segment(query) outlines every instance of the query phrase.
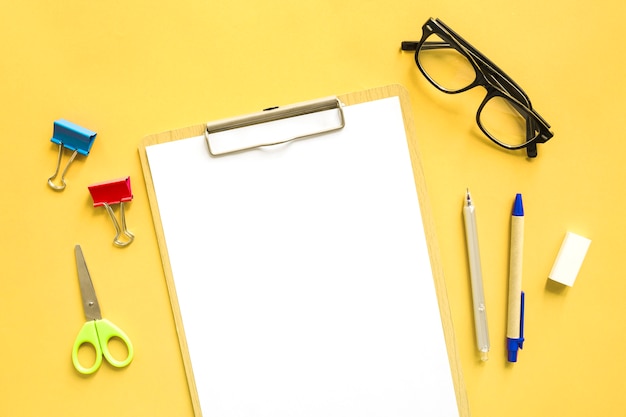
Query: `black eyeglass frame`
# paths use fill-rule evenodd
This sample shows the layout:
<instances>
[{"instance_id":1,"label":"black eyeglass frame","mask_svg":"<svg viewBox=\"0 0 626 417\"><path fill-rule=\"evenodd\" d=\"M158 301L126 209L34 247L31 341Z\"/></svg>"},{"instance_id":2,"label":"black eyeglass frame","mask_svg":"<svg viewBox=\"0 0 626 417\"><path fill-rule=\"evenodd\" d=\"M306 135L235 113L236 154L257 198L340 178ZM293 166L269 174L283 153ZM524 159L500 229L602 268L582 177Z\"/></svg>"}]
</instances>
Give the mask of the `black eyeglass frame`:
<instances>
[{"instance_id":1,"label":"black eyeglass frame","mask_svg":"<svg viewBox=\"0 0 626 417\"><path fill-rule=\"evenodd\" d=\"M417 42L411 41L402 42L401 49L405 51L415 51L414 59L418 68L428 81L439 90L448 94L457 94L481 85L488 92L476 112L476 121L480 129L491 141L504 148L511 150L526 148L528 158L533 158L537 156L537 143L544 143L553 137L550 126L532 107L529 97L509 76L468 42L439 19L430 18L422 27L423 32L421 40ZM447 89L436 82L421 65L419 59L420 50L444 49L445 48L453 48L465 57L474 68L476 76L473 82L463 88L455 90ZM512 145L502 142L492 135L483 125L480 118L481 113L486 104L495 97L500 97L508 101L526 120L526 141L519 145ZM439 36L444 42L426 42L432 34Z\"/></svg>"}]
</instances>

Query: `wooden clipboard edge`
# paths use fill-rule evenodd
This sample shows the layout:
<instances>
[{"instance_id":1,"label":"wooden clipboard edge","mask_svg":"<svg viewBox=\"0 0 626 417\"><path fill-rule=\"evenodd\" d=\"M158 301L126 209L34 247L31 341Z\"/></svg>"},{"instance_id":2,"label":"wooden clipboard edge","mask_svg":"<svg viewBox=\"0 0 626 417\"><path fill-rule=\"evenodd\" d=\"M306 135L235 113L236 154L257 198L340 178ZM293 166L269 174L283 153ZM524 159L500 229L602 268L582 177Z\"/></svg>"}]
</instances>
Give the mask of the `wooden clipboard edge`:
<instances>
[{"instance_id":1,"label":"wooden clipboard edge","mask_svg":"<svg viewBox=\"0 0 626 417\"><path fill-rule=\"evenodd\" d=\"M431 264L440 313L459 413L459 417L470 417L469 406L456 340L435 230L435 224L430 207L413 117L409 92L402 86L398 84L364 90L337 96L345 106L397 96L400 101L404 124L414 175ZM174 318L194 413L198 417L202 416L182 320L164 233L146 151L147 146L204 135L206 122L193 126L147 136L141 142L138 149L160 254Z\"/></svg>"},{"instance_id":2,"label":"wooden clipboard edge","mask_svg":"<svg viewBox=\"0 0 626 417\"><path fill-rule=\"evenodd\" d=\"M199 124L189 127L147 136L142 140L138 149L154 226L162 265L178 338L180 348L194 415L198 417L202 415L190 358L175 286L164 233L153 181L148 161L146 147L153 145L204 135L205 124Z\"/></svg>"}]
</instances>

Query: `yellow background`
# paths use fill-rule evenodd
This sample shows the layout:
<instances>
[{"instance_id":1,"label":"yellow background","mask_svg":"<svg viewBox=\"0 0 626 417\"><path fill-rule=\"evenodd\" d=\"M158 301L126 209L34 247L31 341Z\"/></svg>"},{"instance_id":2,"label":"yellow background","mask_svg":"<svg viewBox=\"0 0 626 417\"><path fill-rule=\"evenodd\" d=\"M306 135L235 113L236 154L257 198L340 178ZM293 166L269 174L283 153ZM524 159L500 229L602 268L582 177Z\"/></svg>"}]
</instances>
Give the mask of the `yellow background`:
<instances>
[{"instance_id":1,"label":"yellow background","mask_svg":"<svg viewBox=\"0 0 626 417\"><path fill-rule=\"evenodd\" d=\"M0 210L0 416L189 416L193 415L137 150L142 137L154 133L289 103L395 83L404 85L410 94L470 408L472 416L622 416L624 412L626 281L623 275L626 223L623 216L626 143L623 125L626 104L624 3L614 0L599 3L531 0L524 2L477 0L472 2L387 0L253 1L180 0L171 2L102 0L4 1L0 15L0 120L2 195ZM508 152L491 145L478 131L474 118L483 90L448 97L434 89L418 72L411 54L398 51L401 40L419 40L422 24L430 17L439 17L500 66L526 90L538 111L552 124L556 137L539 148L539 157L529 162L523 152ZM81 243L105 316L123 328L135 343L135 359L129 367L119 371L105 364L93 377L81 377L70 364L71 344L84 321L72 247ZM526 343L515 366L505 363L505 330L510 210L516 192L522 192L527 213L523 287L526 292ZM481 364L476 353L467 260L461 211L466 186L471 189L476 205L492 348L490 361ZM53 192L45 182L54 171L58 148L49 141L54 120L65 118L99 133L89 156L77 158L68 171L66 191ZM135 198L127 207L127 224L137 237L133 244L123 249L112 246L113 228L104 208L93 208L87 185L130 175ZM589 237L593 242L574 286L570 289L546 280L566 231Z\"/></svg>"}]
</instances>

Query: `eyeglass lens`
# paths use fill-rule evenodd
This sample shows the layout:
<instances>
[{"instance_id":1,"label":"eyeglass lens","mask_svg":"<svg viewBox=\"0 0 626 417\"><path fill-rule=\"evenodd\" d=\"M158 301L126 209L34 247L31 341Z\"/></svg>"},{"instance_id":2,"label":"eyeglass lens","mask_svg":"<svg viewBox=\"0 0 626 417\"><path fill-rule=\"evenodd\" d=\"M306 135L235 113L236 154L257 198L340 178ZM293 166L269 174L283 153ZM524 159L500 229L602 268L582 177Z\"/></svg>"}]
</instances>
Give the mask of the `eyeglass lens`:
<instances>
[{"instance_id":1,"label":"eyeglass lens","mask_svg":"<svg viewBox=\"0 0 626 417\"><path fill-rule=\"evenodd\" d=\"M449 93L456 93L471 85L476 79L477 75L475 69L467 56L460 52L439 36L433 33L421 44L417 57L418 63L429 79L441 89ZM488 132L492 137L503 145L515 147L523 145L534 138L534 134L528 137L526 128L527 120L525 111L505 97L496 96L489 99L482 108L479 115L479 122L482 128Z\"/></svg>"},{"instance_id":2,"label":"eyeglass lens","mask_svg":"<svg viewBox=\"0 0 626 417\"><path fill-rule=\"evenodd\" d=\"M463 89L472 84L476 77L474 68L466 56L461 53L454 48L449 46L448 42L444 40L436 34L431 34L422 44L418 52L417 58L422 69L432 81L440 88L448 92L453 93Z\"/></svg>"},{"instance_id":3,"label":"eyeglass lens","mask_svg":"<svg viewBox=\"0 0 626 417\"><path fill-rule=\"evenodd\" d=\"M497 96L491 98L483 107L479 115L479 121L482 128L499 141L510 146L516 146L523 145L536 136L534 131L528 138L527 125L527 120L515 107L510 101L503 97Z\"/></svg>"}]
</instances>

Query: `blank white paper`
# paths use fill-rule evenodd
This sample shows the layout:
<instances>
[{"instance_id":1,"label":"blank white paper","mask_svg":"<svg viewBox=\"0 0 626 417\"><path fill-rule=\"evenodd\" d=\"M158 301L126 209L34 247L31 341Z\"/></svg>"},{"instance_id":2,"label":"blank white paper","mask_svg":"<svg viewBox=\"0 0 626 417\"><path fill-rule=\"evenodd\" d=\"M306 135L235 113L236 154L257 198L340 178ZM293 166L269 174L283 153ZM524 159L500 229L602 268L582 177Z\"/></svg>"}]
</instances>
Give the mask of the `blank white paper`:
<instances>
[{"instance_id":1,"label":"blank white paper","mask_svg":"<svg viewBox=\"0 0 626 417\"><path fill-rule=\"evenodd\" d=\"M344 107L346 127L339 131L282 145L218 157L210 156L203 136L150 146L146 148L202 412L205 417L253 416L257 417L352 416L459 416L398 97Z\"/></svg>"}]
</instances>

